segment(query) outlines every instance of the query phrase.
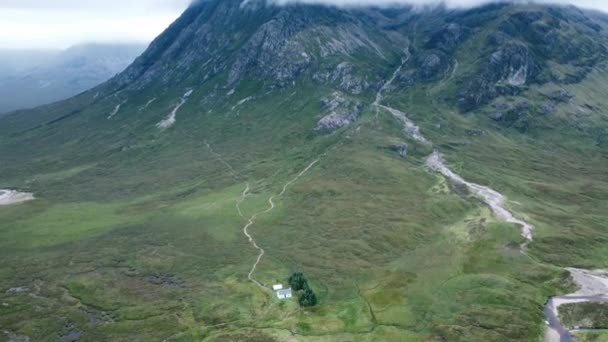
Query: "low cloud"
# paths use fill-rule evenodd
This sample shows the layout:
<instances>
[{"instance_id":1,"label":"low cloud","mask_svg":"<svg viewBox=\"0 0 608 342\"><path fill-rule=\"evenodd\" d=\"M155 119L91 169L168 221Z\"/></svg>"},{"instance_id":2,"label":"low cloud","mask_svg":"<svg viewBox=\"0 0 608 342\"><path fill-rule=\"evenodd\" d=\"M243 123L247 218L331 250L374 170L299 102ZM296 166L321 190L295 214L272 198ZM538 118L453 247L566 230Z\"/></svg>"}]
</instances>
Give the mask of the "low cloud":
<instances>
[{"instance_id":1,"label":"low cloud","mask_svg":"<svg viewBox=\"0 0 608 342\"><path fill-rule=\"evenodd\" d=\"M373 5L378 6L401 5L409 5L418 7L433 6L443 4L451 8L465 8L477 6L495 2L500 2L495 0L269 0L278 4L297 3L320 4L324 4L342 6L368 6ZM604 0L537 0L533 1L521 0L515 0L509 2L520 2L524 3L529 2L566 5L574 5L579 7L599 10L608 12L608 1ZM503 3L508 1L499 1Z\"/></svg>"}]
</instances>

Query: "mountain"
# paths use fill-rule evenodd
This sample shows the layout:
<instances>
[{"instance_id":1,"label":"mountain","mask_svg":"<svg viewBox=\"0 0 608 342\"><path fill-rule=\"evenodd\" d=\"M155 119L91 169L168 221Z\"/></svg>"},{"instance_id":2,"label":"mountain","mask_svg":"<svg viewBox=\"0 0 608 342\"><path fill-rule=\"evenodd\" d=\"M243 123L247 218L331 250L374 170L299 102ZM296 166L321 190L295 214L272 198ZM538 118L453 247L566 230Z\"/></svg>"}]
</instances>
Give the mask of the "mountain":
<instances>
[{"instance_id":1,"label":"mountain","mask_svg":"<svg viewBox=\"0 0 608 342\"><path fill-rule=\"evenodd\" d=\"M84 44L72 47L63 51L14 51L8 50L0 51L0 91L4 95L0 100L0 112L6 112L24 108L29 108L65 99L87 90L104 82L123 70L145 49L145 45L133 44Z\"/></svg>"},{"instance_id":2,"label":"mountain","mask_svg":"<svg viewBox=\"0 0 608 342\"><path fill-rule=\"evenodd\" d=\"M562 6L502 3L457 10L441 7L419 10L405 6L348 8L300 4L278 6L261 1L211 0L195 2L124 71L97 87L63 101L7 115L0 120L0 189L15 189L0 194L0 204L18 200L21 204L0 206L0 323L7 339L124 341L538 341L545 337L547 326L565 338L568 332L551 313L555 295L574 293L583 279L592 278L592 289L576 297L588 301L602 297L604 275L580 269L599 269L607 266L608 158L606 15ZM571 320L601 327L602 303L599 307L563 306ZM279 300L271 286L293 286L293 299ZM593 331L583 338L602 340Z\"/></svg>"},{"instance_id":3,"label":"mountain","mask_svg":"<svg viewBox=\"0 0 608 342\"><path fill-rule=\"evenodd\" d=\"M47 61L52 58L55 58L60 52L59 50L43 49L35 50L37 49L26 50L4 49L0 49L0 74L3 77L13 76L33 68Z\"/></svg>"}]
</instances>

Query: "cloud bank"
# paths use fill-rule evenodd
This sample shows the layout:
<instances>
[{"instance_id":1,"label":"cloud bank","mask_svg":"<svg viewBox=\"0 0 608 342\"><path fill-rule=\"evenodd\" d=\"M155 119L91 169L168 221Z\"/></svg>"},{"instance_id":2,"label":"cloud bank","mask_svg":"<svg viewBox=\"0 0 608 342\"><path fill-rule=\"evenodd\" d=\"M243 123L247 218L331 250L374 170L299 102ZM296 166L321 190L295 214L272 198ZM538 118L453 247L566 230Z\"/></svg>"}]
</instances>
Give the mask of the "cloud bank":
<instances>
[{"instance_id":1,"label":"cloud bank","mask_svg":"<svg viewBox=\"0 0 608 342\"><path fill-rule=\"evenodd\" d=\"M85 42L149 42L179 16L192 0L0 0L0 48L65 48L72 45ZM443 3L452 8L470 7L492 2L492 0L325 0L267 0L281 4L293 2L337 5L344 6L379 5L404 4L418 6L430 6ZM548 3L569 4L608 12L608 0L538 0L537 2Z\"/></svg>"},{"instance_id":2,"label":"cloud bank","mask_svg":"<svg viewBox=\"0 0 608 342\"><path fill-rule=\"evenodd\" d=\"M466 8L497 2L496 0L270 0L276 4L296 3L323 4L342 6L363 6L376 5L380 6L389 5L410 5L418 7L433 6L443 4L451 8ZM512 2L530 2L550 4L573 5L583 8L594 9L608 12L608 0L536 0L532 1L522 0L509 1Z\"/></svg>"}]
</instances>

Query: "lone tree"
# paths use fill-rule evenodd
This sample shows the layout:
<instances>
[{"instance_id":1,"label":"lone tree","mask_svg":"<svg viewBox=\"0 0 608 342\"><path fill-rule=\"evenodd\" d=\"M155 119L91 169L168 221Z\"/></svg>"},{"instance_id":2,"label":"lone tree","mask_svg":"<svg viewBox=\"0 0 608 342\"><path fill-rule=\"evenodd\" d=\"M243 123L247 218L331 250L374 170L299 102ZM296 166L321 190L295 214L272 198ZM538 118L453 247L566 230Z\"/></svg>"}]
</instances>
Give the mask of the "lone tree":
<instances>
[{"instance_id":1,"label":"lone tree","mask_svg":"<svg viewBox=\"0 0 608 342\"><path fill-rule=\"evenodd\" d=\"M289 278L289 283L291 287L294 291L299 291L308 288L308 283L303 273L299 272L294 272Z\"/></svg>"},{"instance_id":2,"label":"lone tree","mask_svg":"<svg viewBox=\"0 0 608 342\"><path fill-rule=\"evenodd\" d=\"M312 289L308 288L307 287L299 298L299 304L303 307L311 307L316 305L318 301L316 295Z\"/></svg>"}]
</instances>

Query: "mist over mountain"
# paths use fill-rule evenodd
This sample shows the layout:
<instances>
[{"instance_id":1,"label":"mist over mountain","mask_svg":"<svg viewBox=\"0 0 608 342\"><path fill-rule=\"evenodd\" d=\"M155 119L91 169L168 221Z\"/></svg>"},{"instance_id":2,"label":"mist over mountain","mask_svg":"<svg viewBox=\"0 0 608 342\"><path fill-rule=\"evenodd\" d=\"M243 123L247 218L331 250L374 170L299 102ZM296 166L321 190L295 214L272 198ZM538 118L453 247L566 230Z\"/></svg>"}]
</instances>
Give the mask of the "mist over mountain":
<instances>
[{"instance_id":1,"label":"mist over mountain","mask_svg":"<svg viewBox=\"0 0 608 342\"><path fill-rule=\"evenodd\" d=\"M85 44L72 47L63 51L53 50L0 50L0 93L4 96L0 97L0 113L5 113L13 110L33 107L68 98L102 83L123 70L146 48L144 44Z\"/></svg>"},{"instance_id":2,"label":"mist over mountain","mask_svg":"<svg viewBox=\"0 0 608 342\"><path fill-rule=\"evenodd\" d=\"M569 341L573 335L591 341L604 341L607 281L608 248L608 15L571 6L531 3L493 3L471 8L394 6L342 7L297 3L270 6L265 0L206 0L195 2L122 72L95 87L62 101L0 117L0 325L7 340L284 341ZM99 51L94 55L114 66L121 63ZM71 62L66 69L82 70L81 63Z\"/></svg>"}]
</instances>

